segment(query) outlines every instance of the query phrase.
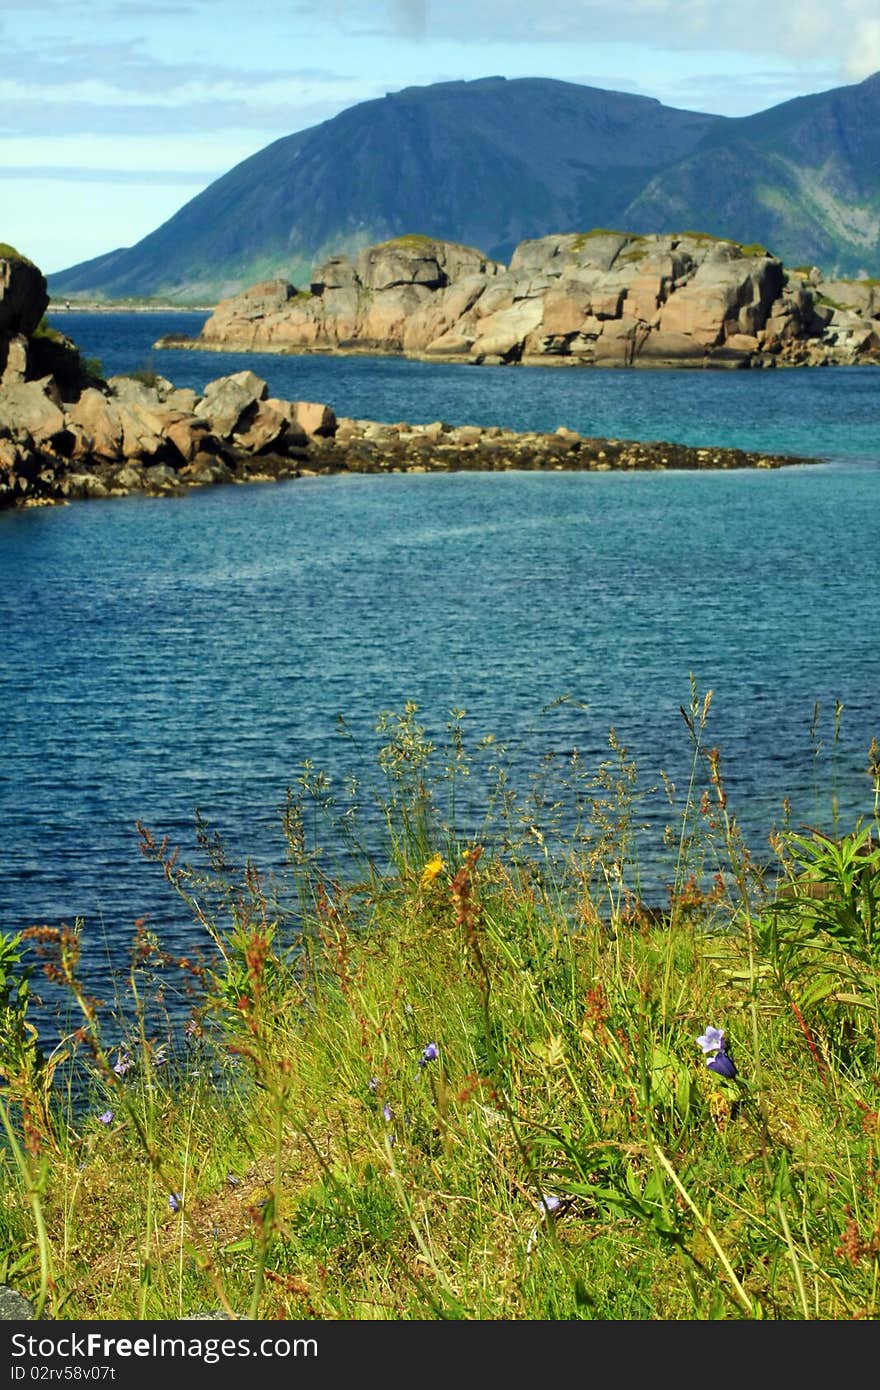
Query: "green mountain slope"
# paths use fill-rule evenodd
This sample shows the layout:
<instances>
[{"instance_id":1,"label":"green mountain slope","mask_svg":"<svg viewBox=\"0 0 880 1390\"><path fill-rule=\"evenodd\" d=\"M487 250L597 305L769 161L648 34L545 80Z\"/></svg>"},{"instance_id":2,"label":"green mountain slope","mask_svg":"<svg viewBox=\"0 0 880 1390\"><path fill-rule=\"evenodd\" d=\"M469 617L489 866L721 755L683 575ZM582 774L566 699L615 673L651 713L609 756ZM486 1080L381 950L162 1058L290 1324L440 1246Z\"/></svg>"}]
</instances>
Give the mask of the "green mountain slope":
<instances>
[{"instance_id":1,"label":"green mountain slope","mask_svg":"<svg viewBox=\"0 0 880 1390\"><path fill-rule=\"evenodd\" d=\"M656 100L545 79L485 79L408 89L350 108L333 119L275 142L226 173L141 242L50 276L52 294L161 295L181 299L218 298L276 274L305 285L314 262L412 231L470 245L504 261L524 238L604 226L660 232L690 227L742 241L761 240L790 264L819 263L827 273L877 272L880 193L880 74L856 86L789 102L753 117L733 119L666 107Z\"/></svg>"},{"instance_id":2,"label":"green mountain slope","mask_svg":"<svg viewBox=\"0 0 880 1390\"><path fill-rule=\"evenodd\" d=\"M699 216L699 228L713 234L762 242L789 264L818 264L830 274L877 274L880 267L880 73L859 84L791 101L757 115L728 122L708 131L695 151L655 175L621 213L625 224L637 231L651 231Z\"/></svg>"}]
</instances>

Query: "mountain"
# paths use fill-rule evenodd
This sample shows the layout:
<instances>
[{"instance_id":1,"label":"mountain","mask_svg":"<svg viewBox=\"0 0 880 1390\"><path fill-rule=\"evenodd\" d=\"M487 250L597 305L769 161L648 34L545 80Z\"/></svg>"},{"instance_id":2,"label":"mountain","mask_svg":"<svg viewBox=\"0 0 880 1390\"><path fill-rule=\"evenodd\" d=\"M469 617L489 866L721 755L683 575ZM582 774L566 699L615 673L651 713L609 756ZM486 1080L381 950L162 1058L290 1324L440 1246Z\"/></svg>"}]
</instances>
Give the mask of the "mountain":
<instances>
[{"instance_id":1,"label":"mountain","mask_svg":"<svg viewBox=\"0 0 880 1390\"><path fill-rule=\"evenodd\" d=\"M281 139L234 167L141 241L49 276L52 295L163 295L180 301L222 297L274 275L307 285L314 262L411 232L474 246L503 262L524 238L609 227L646 234L688 228L741 242L760 241L789 264L820 264L828 275L880 274L880 73L858 84L790 101L750 117L730 118L668 107L654 99L541 78L507 80L497 77L413 87L355 106L316 126Z\"/></svg>"}]
</instances>

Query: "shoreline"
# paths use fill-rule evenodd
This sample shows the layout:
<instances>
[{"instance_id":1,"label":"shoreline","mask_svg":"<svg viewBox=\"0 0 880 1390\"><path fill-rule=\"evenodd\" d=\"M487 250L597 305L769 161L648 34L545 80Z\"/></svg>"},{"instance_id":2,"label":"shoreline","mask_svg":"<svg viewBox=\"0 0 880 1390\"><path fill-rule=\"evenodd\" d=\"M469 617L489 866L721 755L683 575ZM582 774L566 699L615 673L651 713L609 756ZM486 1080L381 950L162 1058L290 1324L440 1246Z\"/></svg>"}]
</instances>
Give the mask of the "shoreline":
<instances>
[{"instance_id":1,"label":"shoreline","mask_svg":"<svg viewBox=\"0 0 880 1390\"><path fill-rule=\"evenodd\" d=\"M181 497L203 487L278 482L329 476L424 474L462 472L496 473L505 472L716 472L741 470L768 471L821 464L823 459L729 448L582 436L562 426L553 433L507 431L497 426L450 426L439 420L426 425L389 424L367 419L340 418L333 421L332 432L310 434L287 446L251 452L234 437L214 454L203 453L180 465L137 459L82 458L62 472L55 458L51 467L35 470L24 492L0 502L0 509L15 510L132 496Z\"/></svg>"},{"instance_id":2,"label":"shoreline","mask_svg":"<svg viewBox=\"0 0 880 1390\"><path fill-rule=\"evenodd\" d=\"M188 313L212 313L217 305L184 305L168 303L142 304L86 302L80 303L73 301L58 302L50 300L45 314L72 313L160 313L165 314L173 312Z\"/></svg>"},{"instance_id":3,"label":"shoreline","mask_svg":"<svg viewBox=\"0 0 880 1390\"><path fill-rule=\"evenodd\" d=\"M498 368L537 367L576 371L645 371L649 372L692 371L726 372L735 371L781 371L823 368L827 370L836 366L880 367L880 360L865 358L852 362L809 362L771 355L736 358L717 356L675 358L658 356L649 359L619 360L610 358L593 361L570 355L550 353L527 353L515 358L496 356L477 358L466 353L410 351L380 343L308 344L302 345L234 342L189 337L185 334L171 333L156 340L151 346L154 351L190 351L234 355L341 358L356 357L377 357L439 365Z\"/></svg>"}]
</instances>

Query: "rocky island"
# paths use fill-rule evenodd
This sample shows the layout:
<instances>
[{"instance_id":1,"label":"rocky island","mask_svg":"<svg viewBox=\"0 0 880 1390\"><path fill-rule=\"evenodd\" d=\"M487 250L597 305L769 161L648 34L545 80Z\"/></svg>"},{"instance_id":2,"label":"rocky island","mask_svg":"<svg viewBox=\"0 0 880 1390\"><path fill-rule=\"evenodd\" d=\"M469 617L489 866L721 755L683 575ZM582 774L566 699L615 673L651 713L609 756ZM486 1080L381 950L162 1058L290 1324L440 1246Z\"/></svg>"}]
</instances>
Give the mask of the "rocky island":
<instances>
[{"instance_id":1,"label":"rocky island","mask_svg":"<svg viewBox=\"0 0 880 1390\"><path fill-rule=\"evenodd\" d=\"M588 438L562 426L550 433L522 432L444 423L415 424L339 418L325 403L272 399L265 381L249 370L210 381L200 395L147 371L103 380L82 358L74 343L44 323L48 299L45 278L36 266L9 247L0 247L0 507L40 506L86 498L122 497L133 493L172 497L206 485L280 480L325 473L529 469L557 470L771 468L806 460L723 448L695 448L669 443Z\"/></svg>"},{"instance_id":2,"label":"rocky island","mask_svg":"<svg viewBox=\"0 0 880 1390\"><path fill-rule=\"evenodd\" d=\"M762 367L880 362L880 281L824 279L818 267L788 269L767 250L691 232L678 235L641 235L595 230L586 233L546 236L519 243L507 267L471 247L417 235L400 237L365 249L353 258L336 255L315 268L307 292L283 280L265 281L219 303L197 338L165 337L156 347L258 352L370 352L482 365L504 364L636 367Z\"/></svg>"}]
</instances>

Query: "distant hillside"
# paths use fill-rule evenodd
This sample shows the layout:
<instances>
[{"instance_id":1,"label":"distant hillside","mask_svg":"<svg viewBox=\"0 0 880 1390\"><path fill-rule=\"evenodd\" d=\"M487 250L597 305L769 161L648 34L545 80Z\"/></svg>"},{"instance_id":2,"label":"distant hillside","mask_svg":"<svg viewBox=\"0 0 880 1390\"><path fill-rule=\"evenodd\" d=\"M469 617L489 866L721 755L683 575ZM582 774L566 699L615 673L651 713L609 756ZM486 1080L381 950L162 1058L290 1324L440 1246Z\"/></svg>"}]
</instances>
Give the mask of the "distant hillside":
<instances>
[{"instance_id":1,"label":"distant hillside","mask_svg":"<svg viewBox=\"0 0 880 1390\"><path fill-rule=\"evenodd\" d=\"M477 247L504 262L522 239L603 226L662 233L686 227L743 242L760 241L791 265L820 263L827 274L880 274L880 73L859 84L788 102L754 116L736 119L668 108L656 100L541 78L508 80L498 77L409 88L350 108L329 121L274 142L224 175L133 248L119 249L49 277L52 295L161 295L182 300L219 298L274 275L307 285L313 263L412 231Z\"/></svg>"}]
</instances>

